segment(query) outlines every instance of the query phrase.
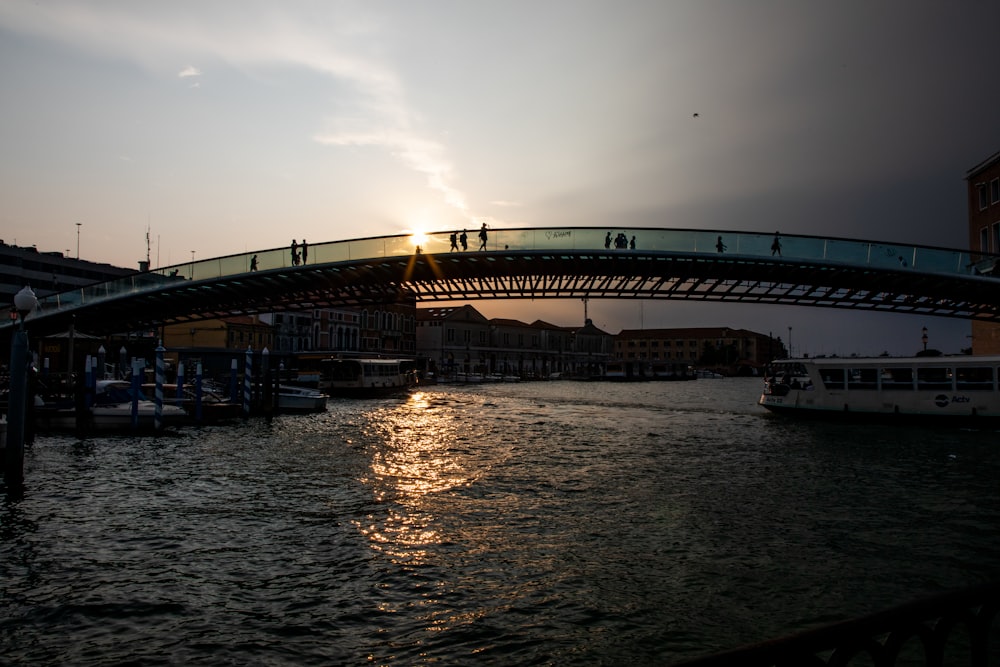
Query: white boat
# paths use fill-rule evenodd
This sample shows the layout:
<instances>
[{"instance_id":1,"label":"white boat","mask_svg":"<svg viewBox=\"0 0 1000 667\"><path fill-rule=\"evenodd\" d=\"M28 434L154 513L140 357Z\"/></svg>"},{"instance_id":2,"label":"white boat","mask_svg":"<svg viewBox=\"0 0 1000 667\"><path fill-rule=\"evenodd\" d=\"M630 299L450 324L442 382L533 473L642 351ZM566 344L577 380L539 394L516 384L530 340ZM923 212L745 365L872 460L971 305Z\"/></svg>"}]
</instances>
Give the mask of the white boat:
<instances>
[{"instance_id":1,"label":"white boat","mask_svg":"<svg viewBox=\"0 0 1000 667\"><path fill-rule=\"evenodd\" d=\"M293 412L321 412L326 410L329 396L322 392L312 388L289 385L280 385L278 391L278 410Z\"/></svg>"},{"instance_id":2,"label":"white boat","mask_svg":"<svg viewBox=\"0 0 1000 667\"><path fill-rule=\"evenodd\" d=\"M333 396L360 398L389 395L406 392L413 388L418 382L413 360L403 359L358 358L354 359L331 359L324 369L318 387Z\"/></svg>"},{"instance_id":3,"label":"white boat","mask_svg":"<svg viewBox=\"0 0 1000 667\"><path fill-rule=\"evenodd\" d=\"M97 380L91 408L82 408L85 430L107 431L150 430L155 428L156 404L140 391L133 402L134 390L129 382L120 380ZM69 430L77 428L77 408L72 405L48 405L42 402L34 407L36 424L39 430ZM185 423L189 419L185 410L164 400L160 414L160 424L164 427ZM137 414L133 418L133 403Z\"/></svg>"},{"instance_id":4,"label":"white boat","mask_svg":"<svg viewBox=\"0 0 1000 667\"><path fill-rule=\"evenodd\" d=\"M985 425L989 422L1000 422L1000 395L997 384L1000 356L927 356L907 358L836 358L790 359L774 363L765 378L764 390L758 404L775 413L795 416L897 421L901 423L924 422L948 422L963 425Z\"/></svg>"}]
</instances>

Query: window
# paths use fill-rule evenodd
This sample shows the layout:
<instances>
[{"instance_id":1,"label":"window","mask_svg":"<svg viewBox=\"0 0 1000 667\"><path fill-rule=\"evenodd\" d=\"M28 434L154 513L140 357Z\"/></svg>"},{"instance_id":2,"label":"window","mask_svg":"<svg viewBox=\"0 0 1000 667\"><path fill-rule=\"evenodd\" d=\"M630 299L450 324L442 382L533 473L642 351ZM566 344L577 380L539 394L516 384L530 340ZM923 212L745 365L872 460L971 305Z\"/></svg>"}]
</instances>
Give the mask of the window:
<instances>
[{"instance_id":1,"label":"window","mask_svg":"<svg viewBox=\"0 0 1000 667\"><path fill-rule=\"evenodd\" d=\"M992 224L992 252L1000 252L1000 221Z\"/></svg>"},{"instance_id":2,"label":"window","mask_svg":"<svg viewBox=\"0 0 1000 667\"><path fill-rule=\"evenodd\" d=\"M933 389L950 390L952 383L952 372L950 368L936 367L932 368L917 368L917 378L918 388L923 389Z\"/></svg>"},{"instance_id":3,"label":"window","mask_svg":"<svg viewBox=\"0 0 1000 667\"><path fill-rule=\"evenodd\" d=\"M884 390L913 390L913 373L912 368L888 368L881 370L882 382L882 386Z\"/></svg>"},{"instance_id":4,"label":"window","mask_svg":"<svg viewBox=\"0 0 1000 667\"><path fill-rule=\"evenodd\" d=\"M822 384L825 388L835 390L844 388L844 369L840 368L822 368L818 370Z\"/></svg>"},{"instance_id":5,"label":"window","mask_svg":"<svg viewBox=\"0 0 1000 667\"><path fill-rule=\"evenodd\" d=\"M1000 203L1000 178L994 178L990 183L990 203L995 204Z\"/></svg>"},{"instance_id":6,"label":"window","mask_svg":"<svg viewBox=\"0 0 1000 667\"><path fill-rule=\"evenodd\" d=\"M988 229L984 227L980 231L980 252L986 253L990 252L989 239Z\"/></svg>"},{"instance_id":7,"label":"window","mask_svg":"<svg viewBox=\"0 0 1000 667\"><path fill-rule=\"evenodd\" d=\"M973 391L980 390L991 391L993 387L993 369L990 367L978 367L966 368L960 367L956 369L957 390L962 391Z\"/></svg>"},{"instance_id":8,"label":"window","mask_svg":"<svg viewBox=\"0 0 1000 667\"><path fill-rule=\"evenodd\" d=\"M977 188L979 205L979 209L982 210L986 209L988 205L987 189L985 183L977 184Z\"/></svg>"},{"instance_id":9,"label":"window","mask_svg":"<svg viewBox=\"0 0 1000 667\"><path fill-rule=\"evenodd\" d=\"M455 330L452 328L446 328L446 338L447 342L455 342Z\"/></svg>"},{"instance_id":10,"label":"window","mask_svg":"<svg viewBox=\"0 0 1000 667\"><path fill-rule=\"evenodd\" d=\"M873 390L877 389L878 371L874 368L859 368L857 369L848 369L847 374L847 384L848 390Z\"/></svg>"}]
</instances>

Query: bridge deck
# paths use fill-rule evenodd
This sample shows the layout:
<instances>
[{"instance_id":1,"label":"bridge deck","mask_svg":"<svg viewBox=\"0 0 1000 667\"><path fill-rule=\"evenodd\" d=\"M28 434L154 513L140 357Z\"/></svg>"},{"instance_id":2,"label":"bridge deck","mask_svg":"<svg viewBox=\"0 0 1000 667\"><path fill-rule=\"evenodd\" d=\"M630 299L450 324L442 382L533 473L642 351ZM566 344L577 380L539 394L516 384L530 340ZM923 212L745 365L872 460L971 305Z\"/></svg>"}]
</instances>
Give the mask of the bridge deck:
<instances>
[{"instance_id":1,"label":"bridge deck","mask_svg":"<svg viewBox=\"0 0 1000 667\"><path fill-rule=\"evenodd\" d=\"M491 229L483 251L474 230L468 251L451 249L450 231L415 238L406 234L309 245L305 263L294 263L289 248L268 249L166 267L66 292L41 295L40 308L28 318L37 332L66 330L72 317L78 326L93 333L143 329L162 324L250 313L376 303L414 296L418 302L501 298L654 298L787 304L1000 321L1000 278L992 275L998 256L972 255L968 251L847 239L710 230L634 229L635 247L616 248L605 228Z\"/></svg>"}]
</instances>

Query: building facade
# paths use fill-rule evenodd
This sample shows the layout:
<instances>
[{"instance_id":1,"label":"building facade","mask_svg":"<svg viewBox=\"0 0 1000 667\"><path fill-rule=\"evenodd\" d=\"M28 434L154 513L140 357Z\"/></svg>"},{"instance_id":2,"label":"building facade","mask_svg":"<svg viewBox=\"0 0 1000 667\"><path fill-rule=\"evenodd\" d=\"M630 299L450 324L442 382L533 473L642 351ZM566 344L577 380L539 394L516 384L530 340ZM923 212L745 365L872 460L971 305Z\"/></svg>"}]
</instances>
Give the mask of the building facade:
<instances>
[{"instance_id":1,"label":"building facade","mask_svg":"<svg viewBox=\"0 0 1000 667\"><path fill-rule=\"evenodd\" d=\"M111 265L70 258L61 252L43 252L32 246L26 247L7 244L0 239L0 303L4 303L9 308L13 303L13 296L25 286L30 287L38 299L41 308L45 308L47 296L55 293L135 274L137 270L117 267Z\"/></svg>"},{"instance_id":2,"label":"building facade","mask_svg":"<svg viewBox=\"0 0 1000 667\"><path fill-rule=\"evenodd\" d=\"M968 224L970 249L981 271L992 273L1000 270L997 258L990 255L1000 255L1000 152L997 152L968 171L966 175L968 198ZM1000 354L1000 325L984 322L972 321L972 354Z\"/></svg>"},{"instance_id":3,"label":"building facade","mask_svg":"<svg viewBox=\"0 0 1000 667\"><path fill-rule=\"evenodd\" d=\"M538 378L559 375L581 377L602 375L612 349L612 336L596 327L589 320L583 327L561 327L539 320L529 324L517 320L501 318L488 319L470 305L451 307L417 309L417 354L429 358L433 368L444 378L465 375L503 375L524 378Z\"/></svg>"},{"instance_id":4,"label":"building facade","mask_svg":"<svg viewBox=\"0 0 1000 667\"><path fill-rule=\"evenodd\" d=\"M621 364L632 364L637 374L667 374L683 372L690 367L709 368L723 370L731 374L752 372L764 366L774 359L787 356L787 351L780 339L748 330L725 327L708 327L704 328L684 328L623 330L615 338L613 359Z\"/></svg>"}]
</instances>

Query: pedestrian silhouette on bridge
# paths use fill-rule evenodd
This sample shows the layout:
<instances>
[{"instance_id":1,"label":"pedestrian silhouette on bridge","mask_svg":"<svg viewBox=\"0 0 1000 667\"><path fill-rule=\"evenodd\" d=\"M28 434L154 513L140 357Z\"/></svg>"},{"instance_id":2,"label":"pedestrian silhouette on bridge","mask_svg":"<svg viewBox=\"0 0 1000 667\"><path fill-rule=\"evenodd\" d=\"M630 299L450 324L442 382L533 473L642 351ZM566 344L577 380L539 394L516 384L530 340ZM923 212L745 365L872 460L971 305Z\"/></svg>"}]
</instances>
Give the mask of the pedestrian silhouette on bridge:
<instances>
[{"instance_id":1,"label":"pedestrian silhouette on bridge","mask_svg":"<svg viewBox=\"0 0 1000 667\"><path fill-rule=\"evenodd\" d=\"M484 252L487 248L487 241L488 239L487 226L485 222L482 225L478 235L481 241L479 250Z\"/></svg>"},{"instance_id":2,"label":"pedestrian silhouette on bridge","mask_svg":"<svg viewBox=\"0 0 1000 667\"><path fill-rule=\"evenodd\" d=\"M466 251L468 248L468 238L467 234L465 230L463 230L459 238L463 251Z\"/></svg>"},{"instance_id":3,"label":"pedestrian silhouette on bridge","mask_svg":"<svg viewBox=\"0 0 1000 667\"><path fill-rule=\"evenodd\" d=\"M776 254L781 257L781 246L779 232L776 231L771 247L773 257Z\"/></svg>"},{"instance_id":4,"label":"pedestrian silhouette on bridge","mask_svg":"<svg viewBox=\"0 0 1000 667\"><path fill-rule=\"evenodd\" d=\"M291 255L292 265L297 266L299 262L298 243L294 238L290 248Z\"/></svg>"},{"instance_id":5,"label":"pedestrian silhouette on bridge","mask_svg":"<svg viewBox=\"0 0 1000 667\"><path fill-rule=\"evenodd\" d=\"M250 271L253 272L257 271L258 267L258 258L256 254L252 256L250 263Z\"/></svg>"},{"instance_id":6,"label":"pedestrian silhouette on bridge","mask_svg":"<svg viewBox=\"0 0 1000 667\"><path fill-rule=\"evenodd\" d=\"M450 243L450 252L454 251L458 251L457 240L458 237L457 232L453 232L449 237Z\"/></svg>"},{"instance_id":7,"label":"pedestrian silhouette on bridge","mask_svg":"<svg viewBox=\"0 0 1000 667\"><path fill-rule=\"evenodd\" d=\"M611 232L609 231L606 235L604 243L604 246L606 249L610 249L612 241Z\"/></svg>"},{"instance_id":8,"label":"pedestrian silhouette on bridge","mask_svg":"<svg viewBox=\"0 0 1000 667\"><path fill-rule=\"evenodd\" d=\"M630 242L629 246L632 250L636 249L636 237L637 236L633 235Z\"/></svg>"},{"instance_id":9,"label":"pedestrian silhouette on bridge","mask_svg":"<svg viewBox=\"0 0 1000 667\"><path fill-rule=\"evenodd\" d=\"M301 246L301 250L302 264L305 265L307 261L308 251L308 244L306 240L307 239L303 239Z\"/></svg>"},{"instance_id":10,"label":"pedestrian silhouette on bridge","mask_svg":"<svg viewBox=\"0 0 1000 667\"><path fill-rule=\"evenodd\" d=\"M716 248L718 253L722 253L728 248L723 242L721 235L719 235L717 239Z\"/></svg>"}]
</instances>

